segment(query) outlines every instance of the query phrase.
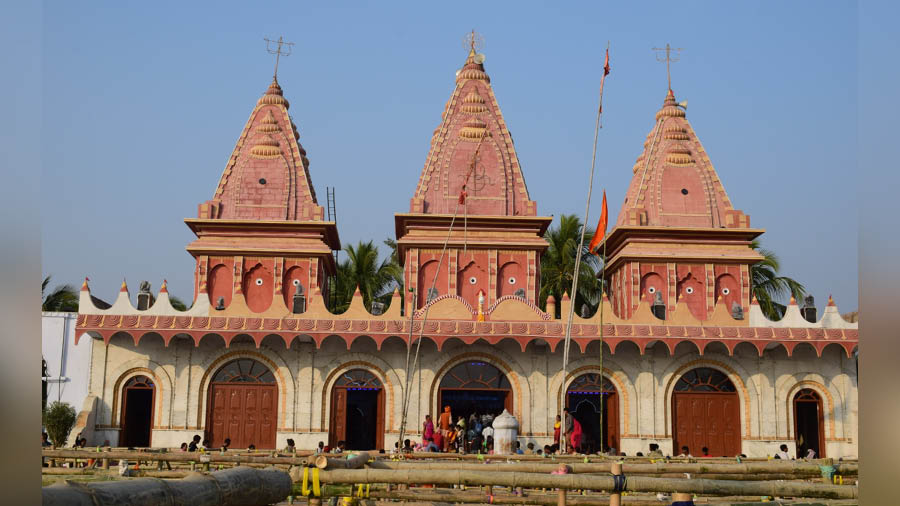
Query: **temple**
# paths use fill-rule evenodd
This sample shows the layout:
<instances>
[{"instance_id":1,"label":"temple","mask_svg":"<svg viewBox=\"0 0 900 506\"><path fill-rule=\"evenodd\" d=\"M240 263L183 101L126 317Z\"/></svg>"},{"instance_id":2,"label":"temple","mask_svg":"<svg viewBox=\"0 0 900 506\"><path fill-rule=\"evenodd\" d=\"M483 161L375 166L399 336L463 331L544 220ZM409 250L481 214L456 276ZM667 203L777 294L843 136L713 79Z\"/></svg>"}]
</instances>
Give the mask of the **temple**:
<instances>
[{"instance_id":1,"label":"temple","mask_svg":"<svg viewBox=\"0 0 900 506\"><path fill-rule=\"evenodd\" d=\"M858 453L857 324L844 321L831 299L820 316L810 302L802 309L792 299L780 321L769 321L751 295L751 267L761 259L752 242L764 232L750 226L749 216L735 207L671 88L657 111L612 231L607 238L606 295L592 317L573 316L571 362L563 368L562 345L567 321L555 317L558 304L565 319L572 301L567 297L539 306L541 256L548 246L543 237L553 219L539 215L481 55L472 47L459 70L410 202L395 214L398 253L403 262L405 293L396 290L387 309L373 314L357 291L345 313L332 313L327 302L329 279L337 273L332 253L341 247L335 223L326 221L312 183L311 168L281 86L275 79L256 103L210 200L199 205L197 217L184 220L198 238L186 247L195 260L194 301L186 312L172 309L165 284L135 308L125 282L111 308L94 305L87 280L82 288L75 339L92 343L89 394L74 430L94 445L106 439L124 446L177 447L198 434L216 446L229 437L233 447L277 448L291 437L301 449L344 440L350 449L391 449L401 433L403 388L410 394L406 435L421 439L421 419L450 405L454 415L508 411L519 419L521 444L552 442L555 416L568 406L585 427L584 452L614 448L631 456L656 442L667 455L708 447L713 455L767 456L786 443L792 454L850 458ZM418 366L406 377L407 349L422 335Z\"/></svg>"}]
</instances>

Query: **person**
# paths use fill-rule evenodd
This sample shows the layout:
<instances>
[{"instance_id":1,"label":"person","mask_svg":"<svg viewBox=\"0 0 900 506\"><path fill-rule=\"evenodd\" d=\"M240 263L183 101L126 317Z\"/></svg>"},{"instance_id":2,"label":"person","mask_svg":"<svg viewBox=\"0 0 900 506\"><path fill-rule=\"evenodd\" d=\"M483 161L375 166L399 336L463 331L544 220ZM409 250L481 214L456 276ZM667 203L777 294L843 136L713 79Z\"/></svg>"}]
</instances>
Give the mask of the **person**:
<instances>
[{"instance_id":1,"label":"person","mask_svg":"<svg viewBox=\"0 0 900 506\"><path fill-rule=\"evenodd\" d=\"M411 453L413 450L410 439L405 439L404 441L404 445L402 449L403 453Z\"/></svg>"},{"instance_id":2,"label":"person","mask_svg":"<svg viewBox=\"0 0 900 506\"><path fill-rule=\"evenodd\" d=\"M340 454L344 452L345 448L345 441L342 440L338 441L337 446L331 451L335 454Z\"/></svg>"},{"instance_id":3,"label":"person","mask_svg":"<svg viewBox=\"0 0 900 506\"><path fill-rule=\"evenodd\" d=\"M188 448L188 444L184 442L183 442L180 447L180 451L185 452L189 451Z\"/></svg>"},{"instance_id":4,"label":"person","mask_svg":"<svg viewBox=\"0 0 900 506\"><path fill-rule=\"evenodd\" d=\"M816 457L816 451L811 448L807 450L807 455L804 457L807 459L815 459Z\"/></svg>"},{"instance_id":5,"label":"person","mask_svg":"<svg viewBox=\"0 0 900 506\"><path fill-rule=\"evenodd\" d=\"M520 441L516 441L516 449L515 453L520 455L525 453L524 450L522 450Z\"/></svg>"},{"instance_id":6,"label":"person","mask_svg":"<svg viewBox=\"0 0 900 506\"><path fill-rule=\"evenodd\" d=\"M574 417L572 417L573 423L571 432L569 438L569 442L571 446L569 453L573 454L579 451L581 442L582 434L582 428L580 422Z\"/></svg>"},{"instance_id":7,"label":"person","mask_svg":"<svg viewBox=\"0 0 900 506\"><path fill-rule=\"evenodd\" d=\"M53 445L49 442L48 435L46 432L42 432L42 437L41 446L44 447L48 447Z\"/></svg>"},{"instance_id":8,"label":"person","mask_svg":"<svg viewBox=\"0 0 900 506\"><path fill-rule=\"evenodd\" d=\"M532 455L535 454L535 449L534 451L535 446L533 442L529 442L526 446L526 451L525 449L524 454L528 455Z\"/></svg>"},{"instance_id":9,"label":"person","mask_svg":"<svg viewBox=\"0 0 900 506\"><path fill-rule=\"evenodd\" d=\"M705 446L701 448L702 453L701 457L706 458L711 458L712 456L709 452L709 451L708 447L705 447Z\"/></svg>"},{"instance_id":10,"label":"person","mask_svg":"<svg viewBox=\"0 0 900 506\"><path fill-rule=\"evenodd\" d=\"M492 436L488 436L485 440L485 453L488 454L493 454L494 452L494 441Z\"/></svg>"},{"instance_id":11,"label":"person","mask_svg":"<svg viewBox=\"0 0 900 506\"><path fill-rule=\"evenodd\" d=\"M459 448L463 453L466 451L467 435L468 434L466 421L463 416L459 416L456 423L457 433L457 443Z\"/></svg>"},{"instance_id":12,"label":"person","mask_svg":"<svg viewBox=\"0 0 900 506\"><path fill-rule=\"evenodd\" d=\"M225 438L223 445L221 448L221 452L226 452L230 446L231 442L230 438Z\"/></svg>"},{"instance_id":13,"label":"person","mask_svg":"<svg viewBox=\"0 0 900 506\"><path fill-rule=\"evenodd\" d=\"M450 405L446 405L439 417L439 426L443 442L443 451L446 451L449 443L449 434L452 424L452 417Z\"/></svg>"},{"instance_id":14,"label":"person","mask_svg":"<svg viewBox=\"0 0 900 506\"><path fill-rule=\"evenodd\" d=\"M439 452L440 450L431 437L425 439L424 443L423 451L432 452Z\"/></svg>"},{"instance_id":15,"label":"person","mask_svg":"<svg viewBox=\"0 0 900 506\"><path fill-rule=\"evenodd\" d=\"M490 423L492 423L492 419L490 422L484 423L484 426L481 432L483 437L486 439L488 438L492 438L494 434L494 430Z\"/></svg>"},{"instance_id":16,"label":"person","mask_svg":"<svg viewBox=\"0 0 900 506\"><path fill-rule=\"evenodd\" d=\"M315 453L316 455L324 453L327 453L327 450L325 449L325 445L323 441L319 441L316 450L315 448Z\"/></svg>"},{"instance_id":17,"label":"person","mask_svg":"<svg viewBox=\"0 0 900 506\"><path fill-rule=\"evenodd\" d=\"M290 438L288 439L287 440L287 445L282 452L287 453L296 453L296 449L294 440Z\"/></svg>"},{"instance_id":18,"label":"person","mask_svg":"<svg viewBox=\"0 0 900 506\"><path fill-rule=\"evenodd\" d=\"M433 432L432 440L438 449L437 452L443 452L445 447L445 442L444 438L442 434L442 430Z\"/></svg>"},{"instance_id":19,"label":"person","mask_svg":"<svg viewBox=\"0 0 900 506\"><path fill-rule=\"evenodd\" d=\"M544 445L543 449L543 453L544 457L548 457L553 454L552 445Z\"/></svg>"},{"instance_id":20,"label":"person","mask_svg":"<svg viewBox=\"0 0 900 506\"><path fill-rule=\"evenodd\" d=\"M431 418L430 413L425 415L425 420L423 423L423 442L433 438L434 434L434 425Z\"/></svg>"},{"instance_id":21,"label":"person","mask_svg":"<svg viewBox=\"0 0 900 506\"><path fill-rule=\"evenodd\" d=\"M202 442L201 447L204 450L208 450L211 448L211 444L208 439L204 439Z\"/></svg>"},{"instance_id":22,"label":"person","mask_svg":"<svg viewBox=\"0 0 900 506\"><path fill-rule=\"evenodd\" d=\"M541 449L539 449L534 453L539 456L543 456L543 453Z\"/></svg>"},{"instance_id":23,"label":"person","mask_svg":"<svg viewBox=\"0 0 900 506\"><path fill-rule=\"evenodd\" d=\"M255 444L251 443L248 447L248 450L252 452L253 451L256 449Z\"/></svg>"},{"instance_id":24,"label":"person","mask_svg":"<svg viewBox=\"0 0 900 506\"><path fill-rule=\"evenodd\" d=\"M780 451L775 454L775 458L781 459L784 460L790 460L790 457L788 453L788 446L785 444L781 444L779 448Z\"/></svg>"},{"instance_id":25,"label":"person","mask_svg":"<svg viewBox=\"0 0 900 506\"><path fill-rule=\"evenodd\" d=\"M682 446L681 449L681 454L678 455L678 457L692 457L689 450L688 446Z\"/></svg>"},{"instance_id":26,"label":"person","mask_svg":"<svg viewBox=\"0 0 900 506\"><path fill-rule=\"evenodd\" d=\"M563 437L561 438L561 442L564 441L567 443L570 443L570 436L574 428L574 418L568 408L564 408L564 416L562 430Z\"/></svg>"},{"instance_id":27,"label":"person","mask_svg":"<svg viewBox=\"0 0 900 506\"><path fill-rule=\"evenodd\" d=\"M659 449L659 445L655 443L651 443L649 446L649 450L648 457L653 458L662 458L663 456L662 452Z\"/></svg>"},{"instance_id":28,"label":"person","mask_svg":"<svg viewBox=\"0 0 900 506\"><path fill-rule=\"evenodd\" d=\"M560 441L561 423L561 419L560 415L556 415L556 420L554 426L554 436L553 443L558 445Z\"/></svg>"},{"instance_id":29,"label":"person","mask_svg":"<svg viewBox=\"0 0 900 506\"><path fill-rule=\"evenodd\" d=\"M561 463L556 470L551 472L550 474L555 475L563 475L570 474L570 470L571 470L570 466Z\"/></svg>"},{"instance_id":30,"label":"person","mask_svg":"<svg viewBox=\"0 0 900 506\"><path fill-rule=\"evenodd\" d=\"M459 431L455 429L455 426L451 425L449 432L447 444L447 449L450 451L456 451L459 446Z\"/></svg>"}]
</instances>

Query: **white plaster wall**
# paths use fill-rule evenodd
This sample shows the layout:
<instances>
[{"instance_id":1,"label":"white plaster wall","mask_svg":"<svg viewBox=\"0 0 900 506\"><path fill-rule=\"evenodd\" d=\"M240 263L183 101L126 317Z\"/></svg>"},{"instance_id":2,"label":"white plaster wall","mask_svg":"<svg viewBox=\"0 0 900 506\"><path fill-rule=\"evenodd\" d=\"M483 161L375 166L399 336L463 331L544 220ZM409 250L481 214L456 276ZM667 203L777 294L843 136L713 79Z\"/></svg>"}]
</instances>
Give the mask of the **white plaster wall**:
<instances>
[{"instance_id":1,"label":"white plaster wall","mask_svg":"<svg viewBox=\"0 0 900 506\"><path fill-rule=\"evenodd\" d=\"M810 346L800 345L789 358L782 347L767 350L761 358L751 345L739 345L732 356L723 345L710 345L702 357L693 345L680 345L671 356L663 343L652 344L642 356L634 343L621 343L613 356L606 348L594 343L583 353L573 344L564 382L561 346L552 354L547 346L530 344L524 354L516 342L507 339L493 346L481 341L468 345L451 338L439 353L432 341L423 342L418 368L410 378L410 397L406 435L415 440L425 413L437 413L436 386L445 370L466 359L490 362L505 372L514 388L514 411L520 422L520 442L533 442L539 447L551 442L554 418L560 409L560 392L577 374L603 371L619 389L619 422L622 451L633 456L637 451L647 452L650 443L658 443L665 454L672 454L671 393L676 379L692 367L714 367L726 373L737 387L741 409L742 451L749 456L769 456L784 442L794 451L792 395L800 388L814 388L824 400L827 457L856 457L858 412L855 363L837 346L828 347L819 358ZM300 448L310 448L327 439L331 388L339 373L354 368L369 368L385 386L386 420L385 449L391 448L399 435L407 348L398 337L386 340L379 351L372 339L361 337L348 350L344 341L336 336L326 339L318 350L309 338L295 339L289 349L275 336L266 337L259 349L248 339L236 339L227 350L219 336L205 337L196 347L191 339L176 337L167 348L160 337L145 337L137 348L129 336L116 335L108 346L94 340L90 391L99 397L97 418L98 432L116 444L122 382L131 374L153 374L158 384L152 445L176 447L198 433L202 436L206 418L208 381L213 373L228 360L240 357L256 358L274 369L279 389L277 446L281 447L292 437Z\"/></svg>"},{"instance_id":2,"label":"white plaster wall","mask_svg":"<svg viewBox=\"0 0 900 506\"><path fill-rule=\"evenodd\" d=\"M48 364L48 404L58 400L70 404L76 411L80 411L89 392L92 339L82 339L76 347L74 342L77 313L42 312L42 357Z\"/></svg>"}]
</instances>

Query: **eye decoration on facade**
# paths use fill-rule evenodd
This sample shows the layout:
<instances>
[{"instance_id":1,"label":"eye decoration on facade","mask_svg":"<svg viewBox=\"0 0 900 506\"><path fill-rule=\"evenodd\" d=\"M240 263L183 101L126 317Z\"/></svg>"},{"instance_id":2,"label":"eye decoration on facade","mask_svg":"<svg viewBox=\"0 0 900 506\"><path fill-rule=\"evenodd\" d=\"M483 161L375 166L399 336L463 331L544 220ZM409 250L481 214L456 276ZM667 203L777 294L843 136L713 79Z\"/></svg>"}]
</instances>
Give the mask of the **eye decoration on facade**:
<instances>
[{"instance_id":1,"label":"eye decoration on facade","mask_svg":"<svg viewBox=\"0 0 900 506\"><path fill-rule=\"evenodd\" d=\"M648 290L650 294L654 294L656 292L656 288L652 286L648 288Z\"/></svg>"},{"instance_id":2,"label":"eye decoration on facade","mask_svg":"<svg viewBox=\"0 0 900 506\"><path fill-rule=\"evenodd\" d=\"M299 286L300 285L300 281L299 279L295 279L292 281L292 285L295 287Z\"/></svg>"},{"instance_id":3,"label":"eye decoration on facade","mask_svg":"<svg viewBox=\"0 0 900 506\"><path fill-rule=\"evenodd\" d=\"M263 281L262 278L256 278L255 283L257 286L261 286L263 285Z\"/></svg>"},{"instance_id":4,"label":"eye decoration on facade","mask_svg":"<svg viewBox=\"0 0 900 506\"><path fill-rule=\"evenodd\" d=\"M515 277L509 277L508 279L508 283L511 285L515 285L517 281Z\"/></svg>"},{"instance_id":5,"label":"eye decoration on facade","mask_svg":"<svg viewBox=\"0 0 900 506\"><path fill-rule=\"evenodd\" d=\"M722 289L722 294L724 295L726 295L730 294L730 289L726 287Z\"/></svg>"},{"instance_id":6,"label":"eye decoration on facade","mask_svg":"<svg viewBox=\"0 0 900 506\"><path fill-rule=\"evenodd\" d=\"M477 283L477 278L473 276L469 278L469 284L474 285Z\"/></svg>"},{"instance_id":7,"label":"eye decoration on facade","mask_svg":"<svg viewBox=\"0 0 900 506\"><path fill-rule=\"evenodd\" d=\"M687 294L693 294L694 292L694 291L693 287L687 287L685 291L686 291Z\"/></svg>"}]
</instances>

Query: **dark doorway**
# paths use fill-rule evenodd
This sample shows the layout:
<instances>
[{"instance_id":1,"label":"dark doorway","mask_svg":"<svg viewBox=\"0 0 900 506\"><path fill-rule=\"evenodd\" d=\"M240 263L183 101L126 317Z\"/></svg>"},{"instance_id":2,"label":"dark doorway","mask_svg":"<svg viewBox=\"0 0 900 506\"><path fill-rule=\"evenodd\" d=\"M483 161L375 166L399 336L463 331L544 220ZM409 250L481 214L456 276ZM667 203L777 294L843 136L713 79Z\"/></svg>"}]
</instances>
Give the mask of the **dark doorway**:
<instances>
[{"instance_id":1,"label":"dark doorway","mask_svg":"<svg viewBox=\"0 0 900 506\"><path fill-rule=\"evenodd\" d=\"M207 437L213 447L221 447L227 437L231 442L231 448L247 448L251 443L260 449L275 449L277 414L277 386L274 375L268 367L253 359L245 358L232 361L224 365L214 376L209 391Z\"/></svg>"},{"instance_id":2,"label":"dark doorway","mask_svg":"<svg viewBox=\"0 0 900 506\"><path fill-rule=\"evenodd\" d=\"M816 458L824 458L824 420L821 399L817 393L810 389L803 389L796 394L794 398L795 431L797 447L797 458L804 458L810 449L814 451Z\"/></svg>"},{"instance_id":3,"label":"dark doorway","mask_svg":"<svg viewBox=\"0 0 900 506\"><path fill-rule=\"evenodd\" d=\"M150 447L153 418L153 409L155 388L153 382L145 376L136 376L129 379L123 390L120 438L119 445L125 447Z\"/></svg>"},{"instance_id":4,"label":"dark doorway","mask_svg":"<svg viewBox=\"0 0 900 506\"><path fill-rule=\"evenodd\" d=\"M698 368L687 372L676 383L672 401L674 448L674 454L680 453L681 446L688 446L690 453L695 456L701 455L701 447L708 447L710 454L716 457L737 455L741 453L740 417L739 398L734 386L725 374L712 368Z\"/></svg>"},{"instance_id":5,"label":"dark doorway","mask_svg":"<svg viewBox=\"0 0 900 506\"><path fill-rule=\"evenodd\" d=\"M567 391L566 405L582 426L583 437L581 450L588 453L593 453L613 448L620 453L618 423L618 397L616 389L608 379L595 372L577 377L570 385Z\"/></svg>"},{"instance_id":6,"label":"dark doorway","mask_svg":"<svg viewBox=\"0 0 900 506\"><path fill-rule=\"evenodd\" d=\"M495 417L502 413L504 409L508 410L507 403L509 392L494 390L474 390L440 389L439 404L442 410L444 406L450 406L454 421L461 416L467 421L472 414L480 415L489 414Z\"/></svg>"},{"instance_id":7,"label":"dark doorway","mask_svg":"<svg viewBox=\"0 0 900 506\"><path fill-rule=\"evenodd\" d=\"M384 441L384 391L381 381L371 372L361 369L355 369L341 374L332 389L332 405L329 432L329 445L336 446L340 441L344 441L348 450L370 450L383 449Z\"/></svg>"}]
</instances>

